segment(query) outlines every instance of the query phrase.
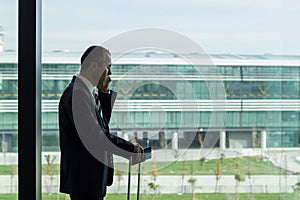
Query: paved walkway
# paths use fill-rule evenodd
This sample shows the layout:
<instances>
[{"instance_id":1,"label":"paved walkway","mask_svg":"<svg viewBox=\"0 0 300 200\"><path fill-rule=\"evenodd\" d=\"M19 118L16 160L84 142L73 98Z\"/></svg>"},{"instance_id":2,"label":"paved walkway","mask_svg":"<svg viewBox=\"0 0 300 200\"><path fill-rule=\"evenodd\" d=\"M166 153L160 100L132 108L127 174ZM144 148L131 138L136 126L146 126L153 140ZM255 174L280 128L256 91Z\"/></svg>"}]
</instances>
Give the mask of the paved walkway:
<instances>
[{"instance_id":1,"label":"paved walkway","mask_svg":"<svg viewBox=\"0 0 300 200\"><path fill-rule=\"evenodd\" d=\"M292 150L292 149L287 151L275 150L269 150L265 152L265 155L268 156L271 161L276 165L284 169L288 170L292 172L299 173L300 175L300 150Z\"/></svg>"},{"instance_id":2,"label":"paved walkway","mask_svg":"<svg viewBox=\"0 0 300 200\"><path fill-rule=\"evenodd\" d=\"M237 183L233 176L225 175L220 178L218 184L217 191L224 193L235 193L236 191L240 193L285 193L293 191L292 187L298 182L300 182L300 176L293 175L281 176L256 176L246 177L244 182ZM164 193L191 193L191 184L187 181L192 177L190 176L158 176L154 184L159 184L159 192ZM196 180L195 185L195 192L213 193L216 189L216 180L214 176L193 176ZM12 177L8 175L6 176L0 176L0 193L16 193L18 186L18 176ZM46 193L50 192L54 193L58 193L59 181L59 176L50 177L46 176L42 176L42 190ZM122 176L119 182L117 175L115 176L113 185L108 188L109 193L127 193L128 176ZM149 176L145 176L141 175L141 185L140 189L141 193L151 193L148 183L153 182L153 177ZM136 193L137 189L137 176L131 176L131 189L132 193Z\"/></svg>"}]
</instances>

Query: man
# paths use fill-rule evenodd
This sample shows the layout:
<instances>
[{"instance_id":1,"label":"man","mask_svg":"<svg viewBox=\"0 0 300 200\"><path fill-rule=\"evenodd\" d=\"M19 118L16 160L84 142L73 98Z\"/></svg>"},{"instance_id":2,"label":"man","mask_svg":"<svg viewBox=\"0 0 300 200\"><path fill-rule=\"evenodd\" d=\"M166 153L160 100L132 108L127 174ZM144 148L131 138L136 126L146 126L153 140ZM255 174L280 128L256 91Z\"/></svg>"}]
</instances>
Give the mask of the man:
<instances>
[{"instance_id":1,"label":"man","mask_svg":"<svg viewBox=\"0 0 300 200\"><path fill-rule=\"evenodd\" d=\"M81 58L81 66L80 73L73 77L72 81L62 94L59 104L59 119L60 141L61 156L60 177L60 192L70 194L71 200L102 200L106 194L106 187L112 185L113 175L113 165L112 154L116 154L129 159L133 154L135 159L140 160L144 158L143 148L137 144L135 145L120 138L110 134L108 125L110 118L113 104L115 97L115 93L109 90L109 86L111 71L110 67L111 63L110 53L104 48L100 46L90 46L83 54ZM101 104L99 112L94 96L94 86L97 86L99 91L98 98Z\"/></svg>"}]
</instances>

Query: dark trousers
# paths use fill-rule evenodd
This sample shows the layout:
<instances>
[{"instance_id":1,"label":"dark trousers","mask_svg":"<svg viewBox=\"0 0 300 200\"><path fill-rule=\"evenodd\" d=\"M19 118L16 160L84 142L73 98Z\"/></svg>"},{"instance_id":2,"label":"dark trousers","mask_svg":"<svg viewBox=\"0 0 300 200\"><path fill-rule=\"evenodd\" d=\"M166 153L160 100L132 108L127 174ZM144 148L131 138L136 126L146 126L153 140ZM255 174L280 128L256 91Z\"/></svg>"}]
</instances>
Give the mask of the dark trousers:
<instances>
[{"instance_id":1,"label":"dark trousers","mask_svg":"<svg viewBox=\"0 0 300 200\"><path fill-rule=\"evenodd\" d=\"M95 197L87 196L83 196L79 195L81 196L75 195L70 194L70 196L71 200L104 200L104 197L97 197L99 198Z\"/></svg>"}]
</instances>

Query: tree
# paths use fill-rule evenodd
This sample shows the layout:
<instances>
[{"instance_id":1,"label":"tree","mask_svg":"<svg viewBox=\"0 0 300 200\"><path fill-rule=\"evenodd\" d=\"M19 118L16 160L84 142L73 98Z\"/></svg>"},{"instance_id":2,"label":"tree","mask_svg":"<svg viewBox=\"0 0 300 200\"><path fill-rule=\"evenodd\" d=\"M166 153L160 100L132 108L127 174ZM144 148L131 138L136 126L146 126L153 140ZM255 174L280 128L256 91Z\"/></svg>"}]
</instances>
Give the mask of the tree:
<instances>
[{"instance_id":1,"label":"tree","mask_svg":"<svg viewBox=\"0 0 300 200\"><path fill-rule=\"evenodd\" d=\"M217 193L218 189L218 183L221 177L222 173L222 168L220 163L218 162L217 161L217 166L215 170L214 171L214 172L216 179L215 193Z\"/></svg>"},{"instance_id":2,"label":"tree","mask_svg":"<svg viewBox=\"0 0 300 200\"><path fill-rule=\"evenodd\" d=\"M252 186L251 173L251 165L249 161L249 159L247 159L247 175L249 180L250 194L249 192L250 199L255 199L255 197L252 190Z\"/></svg>"},{"instance_id":3,"label":"tree","mask_svg":"<svg viewBox=\"0 0 300 200\"><path fill-rule=\"evenodd\" d=\"M11 183L10 186L11 188L10 189L12 194L13 192L13 181L16 174L17 176L17 166L15 165L9 165L9 170L11 177L11 181L10 179Z\"/></svg>"},{"instance_id":4,"label":"tree","mask_svg":"<svg viewBox=\"0 0 300 200\"><path fill-rule=\"evenodd\" d=\"M225 157L225 155L226 154L222 153L220 155L220 163L223 164L223 161Z\"/></svg>"},{"instance_id":5,"label":"tree","mask_svg":"<svg viewBox=\"0 0 300 200\"><path fill-rule=\"evenodd\" d=\"M239 199L238 196L238 187L240 183L241 182L245 181L245 175L243 175L240 171L240 158L236 157L236 171L234 175L234 177L236 181L236 195L237 199Z\"/></svg>"},{"instance_id":6,"label":"tree","mask_svg":"<svg viewBox=\"0 0 300 200\"><path fill-rule=\"evenodd\" d=\"M123 174L125 173L121 170L116 170L116 174L118 178L118 193L120 193L120 183L123 179Z\"/></svg>"},{"instance_id":7,"label":"tree","mask_svg":"<svg viewBox=\"0 0 300 200\"><path fill-rule=\"evenodd\" d=\"M156 197L154 196L157 196L159 187L159 184L156 184L155 181L152 181L148 183L148 185L153 194L152 196L152 200Z\"/></svg>"},{"instance_id":8,"label":"tree","mask_svg":"<svg viewBox=\"0 0 300 200\"><path fill-rule=\"evenodd\" d=\"M300 182L296 183L292 188L293 188L293 192L295 196L295 199L300 199Z\"/></svg>"},{"instance_id":9,"label":"tree","mask_svg":"<svg viewBox=\"0 0 300 200\"><path fill-rule=\"evenodd\" d=\"M203 172L204 164L206 162L206 158L204 157L203 156L200 160L200 164Z\"/></svg>"},{"instance_id":10,"label":"tree","mask_svg":"<svg viewBox=\"0 0 300 200\"><path fill-rule=\"evenodd\" d=\"M194 194L195 186L197 179L192 177L187 181L191 184L192 192L192 200L194 200Z\"/></svg>"},{"instance_id":11,"label":"tree","mask_svg":"<svg viewBox=\"0 0 300 200\"><path fill-rule=\"evenodd\" d=\"M245 181L245 176L244 175L240 173L236 173L234 176L234 177L236 181L236 195L238 195L238 187L240 183L241 182ZM239 199L238 197L237 199Z\"/></svg>"},{"instance_id":12,"label":"tree","mask_svg":"<svg viewBox=\"0 0 300 200\"><path fill-rule=\"evenodd\" d=\"M157 169L155 161L153 163L153 169L151 173L152 177L152 182L151 180L148 184L148 188L149 187L151 192L153 193L152 198L153 199L157 196L159 188L159 184L156 183L156 182L158 175L158 169Z\"/></svg>"},{"instance_id":13,"label":"tree","mask_svg":"<svg viewBox=\"0 0 300 200\"><path fill-rule=\"evenodd\" d=\"M50 180L49 181L48 183L45 179L45 181L48 193L48 199L52 194L52 183L54 178L55 172L56 174L57 167L54 163L55 159L56 161L56 156L54 155L51 159L51 155L45 155L45 158L47 163L45 171L46 176L45 174L45 177Z\"/></svg>"}]
</instances>

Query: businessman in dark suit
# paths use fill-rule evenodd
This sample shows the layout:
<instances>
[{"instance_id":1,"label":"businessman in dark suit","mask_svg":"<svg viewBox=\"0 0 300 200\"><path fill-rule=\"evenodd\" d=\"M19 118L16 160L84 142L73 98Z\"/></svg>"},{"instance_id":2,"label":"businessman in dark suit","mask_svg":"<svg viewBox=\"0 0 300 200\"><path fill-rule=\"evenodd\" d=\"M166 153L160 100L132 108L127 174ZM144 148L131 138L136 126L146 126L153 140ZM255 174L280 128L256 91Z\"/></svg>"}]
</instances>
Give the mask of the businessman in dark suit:
<instances>
[{"instance_id":1,"label":"businessman in dark suit","mask_svg":"<svg viewBox=\"0 0 300 200\"><path fill-rule=\"evenodd\" d=\"M144 156L143 149L140 145L131 143L119 137L110 134L109 129L109 123L112 109L116 93L110 90L108 86L110 81L111 69L110 70L111 62L110 53L104 48L100 46L90 46L83 54L81 58L81 66L80 73L73 77L72 81L62 94L59 104L59 120L60 142L61 155L60 178L60 192L70 194L71 200L102 200L106 194L106 187L111 185L113 180L113 160L112 153L126 158L133 156L135 160L142 160ZM94 86L97 86L98 90L97 98L95 101ZM99 100L100 106L97 104Z\"/></svg>"}]
</instances>

